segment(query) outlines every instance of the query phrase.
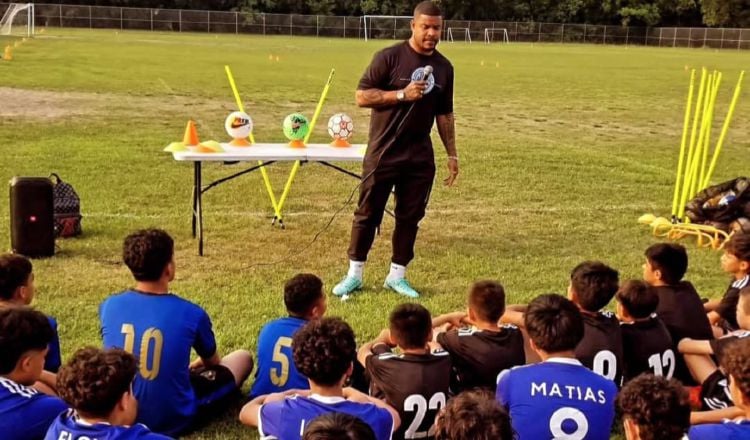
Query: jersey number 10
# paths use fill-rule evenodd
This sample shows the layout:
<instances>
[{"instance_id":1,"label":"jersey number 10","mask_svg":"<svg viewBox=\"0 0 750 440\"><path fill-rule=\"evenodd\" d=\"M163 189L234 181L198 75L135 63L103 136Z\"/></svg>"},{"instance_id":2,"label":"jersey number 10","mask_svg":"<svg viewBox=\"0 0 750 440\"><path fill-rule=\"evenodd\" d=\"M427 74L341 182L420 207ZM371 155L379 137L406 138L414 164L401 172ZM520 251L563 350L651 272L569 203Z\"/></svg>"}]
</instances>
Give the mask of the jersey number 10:
<instances>
[{"instance_id":1,"label":"jersey number 10","mask_svg":"<svg viewBox=\"0 0 750 440\"><path fill-rule=\"evenodd\" d=\"M147 380L155 380L159 373L163 344L163 337L162 333L159 329L152 327L147 329L143 334L141 340L139 353L134 353L135 337L135 330L133 324L123 324L121 330L125 337L124 350L135 355L139 360L139 370L142 377ZM150 350L153 340L153 351ZM152 354L151 358L148 357Z\"/></svg>"}]
</instances>

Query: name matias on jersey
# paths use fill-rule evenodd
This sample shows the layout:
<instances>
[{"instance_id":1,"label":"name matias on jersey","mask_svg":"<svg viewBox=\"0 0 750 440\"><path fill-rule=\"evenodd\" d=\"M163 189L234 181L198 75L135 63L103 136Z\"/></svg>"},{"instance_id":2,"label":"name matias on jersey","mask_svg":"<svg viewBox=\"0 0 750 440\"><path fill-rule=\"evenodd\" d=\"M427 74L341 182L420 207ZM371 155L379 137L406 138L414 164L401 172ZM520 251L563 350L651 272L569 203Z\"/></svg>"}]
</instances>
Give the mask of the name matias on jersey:
<instances>
[{"instance_id":1,"label":"name matias on jersey","mask_svg":"<svg viewBox=\"0 0 750 440\"><path fill-rule=\"evenodd\" d=\"M538 395L544 397L553 397L562 398L570 400L587 401L602 404L606 404L606 395L604 390L595 390L590 387L584 387L568 385L561 386L555 383L540 382L542 383L531 382L531 396L534 397Z\"/></svg>"}]
</instances>

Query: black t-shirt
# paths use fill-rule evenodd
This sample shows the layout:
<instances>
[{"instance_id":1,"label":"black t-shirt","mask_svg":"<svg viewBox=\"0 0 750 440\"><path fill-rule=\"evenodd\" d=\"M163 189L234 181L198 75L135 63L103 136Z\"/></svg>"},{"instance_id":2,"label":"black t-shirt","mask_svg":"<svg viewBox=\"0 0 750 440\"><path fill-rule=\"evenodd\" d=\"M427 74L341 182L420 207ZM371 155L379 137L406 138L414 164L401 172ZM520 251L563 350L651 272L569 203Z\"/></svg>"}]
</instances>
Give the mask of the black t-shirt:
<instances>
[{"instance_id":1,"label":"black t-shirt","mask_svg":"<svg viewBox=\"0 0 750 440\"><path fill-rule=\"evenodd\" d=\"M520 330L512 325L504 325L496 331L479 330L474 328L459 329L439 334L436 341L450 354L453 367L452 385L451 390L456 394L464 390L475 388L483 388L494 391L496 389L497 377L500 372L506 369L525 364L525 357L523 337Z\"/></svg>"},{"instance_id":2,"label":"black t-shirt","mask_svg":"<svg viewBox=\"0 0 750 440\"><path fill-rule=\"evenodd\" d=\"M742 330L737 330L726 335L718 339L711 340L710 345L716 358L718 366L722 366L723 358L725 352L728 347L739 340L750 337L750 331Z\"/></svg>"},{"instance_id":3,"label":"black t-shirt","mask_svg":"<svg viewBox=\"0 0 750 440\"><path fill-rule=\"evenodd\" d=\"M422 355L403 354L399 355L391 352L385 345L377 345L373 350L375 354L367 358L366 368L371 378L370 394L385 401L398 411L401 419L401 427L393 434L393 439L433 438L434 434L432 427L439 410L444 407L448 398L451 372L451 360L449 354L443 351Z\"/></svg>"},{"instance_id":4,"label":"black t-shirt","mask_svg":"<svg viewBox=\"0 0 750 440\"><path fill-rule=\"evenodd\" d=\"M619 322L612 312L599 312L595 314L582 313L584 324L584 336L575 349L576 358L585 366L598 374L611 380L619 387L622 383L623 363L623 347L622 336Z\"/></svg>"},{"instance_id":5,"label":"black t-shirt","mask_svg":"<svg viewBox=\"0 0 750 440\"><path fill-rule=\"evenodd\" d=\"M655 287L659 300L656 313L666 326L672 338L675 354L678 354L677 346L682 338L689 338L697 340L713 340L713 333L702 302L698 293L690 282L683 281L675 285ZM674 377L686 385L694 385L695 383L681 355L677 355L677 359Z\"/></svg>"},{"instance_id":6,"label":"black t-shirt","mask_svg":"<svg viewBox=\"0 0 750 440\"><path fill-rule=\"evenodd\" d=\"M645 372L649 372L669 379L673 376L676 365L676 359L673 342L667 328L655 314L648 319L631 323L620 323L623 341L624 365L624 378L625 382Z\"/></svg>"},{"instance_id":7,"label":"black t-shirt","mask_svg":"<svg viewBox=\"0 0 750 440\"><path fill-rule=\"evenodd\" d=\"M377 53L358 84L358 90L376 89L391 91L404 89L413 79L423 79L423 68L428 65L432 66L433 72L428 79L428 88L422 99L412 102L400 102L394 105L372 109L370 123L369 142L364 163L365 170L375 166L383 153L380 164L423 164L427 161L434 168L434 156L430 138L430 134L436 115L453 113L453 90L454 74L452 64L436 50L432 55L422 55L413 50L407 41L382 50Z\"/></svg>"},{"instance_id":8,"label":"black t-shirt","mask_svg":"<svg viewBox=\"0 0 750 440\"><path fill-rule=\"evenodd\" d=\"M720 315L727 325L730 330L737 330L739 327L736 318L736 310L739 299L739 291L750 284L750 275L746 275L744 278L732 281L728 287L716 311Z\"/></svg>"}]
</instances>

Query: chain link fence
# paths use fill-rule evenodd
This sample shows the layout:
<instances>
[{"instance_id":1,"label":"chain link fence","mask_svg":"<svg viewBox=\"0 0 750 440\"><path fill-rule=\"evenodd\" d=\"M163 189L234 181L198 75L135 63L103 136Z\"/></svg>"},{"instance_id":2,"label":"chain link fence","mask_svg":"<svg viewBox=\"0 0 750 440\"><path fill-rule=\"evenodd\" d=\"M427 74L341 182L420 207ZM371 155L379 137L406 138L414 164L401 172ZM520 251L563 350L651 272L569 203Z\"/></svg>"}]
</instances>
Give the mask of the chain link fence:
<instances>
[{"instance_id":1,"label":"chain link fence","mask_svg":"<svg viewBox=\"0 0 750 440\"><path fill-rule=\"evenodd\" d=\"M410 34L409 20L405 18L369 18L366 27L363 17L255 13L91 6L51 4L35 4L35 17L37 26L47 27L165 31L332 37L364 38L366 29L367 37L377 39L406 39ZM490 21L446 20L443 29L467 29L474 43L502 41L497 34L507 32L509 42L587 43L596 44L642 45L664 47L704 47L722 49L750 49L750 29L715 28L633 27L601 25ZM8 7L9 3L0 3L0 17ZM463 33L457 40L463 41Z\"/></svg>"}]
</instances>

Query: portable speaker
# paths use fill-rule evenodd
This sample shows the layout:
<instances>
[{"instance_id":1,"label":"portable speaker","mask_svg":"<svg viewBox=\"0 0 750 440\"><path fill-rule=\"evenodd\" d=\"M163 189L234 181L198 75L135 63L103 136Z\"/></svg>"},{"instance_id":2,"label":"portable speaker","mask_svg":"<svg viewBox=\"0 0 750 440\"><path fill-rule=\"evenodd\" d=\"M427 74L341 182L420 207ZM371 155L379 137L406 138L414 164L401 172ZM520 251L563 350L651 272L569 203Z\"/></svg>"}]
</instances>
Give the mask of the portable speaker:
<instances>
[{"instance_id":1,"label":"portable speaker","mask_svg":"<svg viewBox=\"0 0 750 440\"><path fill-rule=\"evenodd\" d=\"M30 257L46 257L54 255L55 247L53 195L53 186L50 179L39 177L14 177L10 182L11 247L13 252Z\"/></svg>"}]
</instances>

